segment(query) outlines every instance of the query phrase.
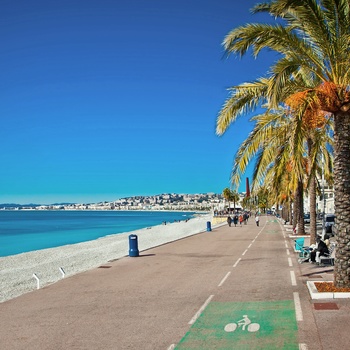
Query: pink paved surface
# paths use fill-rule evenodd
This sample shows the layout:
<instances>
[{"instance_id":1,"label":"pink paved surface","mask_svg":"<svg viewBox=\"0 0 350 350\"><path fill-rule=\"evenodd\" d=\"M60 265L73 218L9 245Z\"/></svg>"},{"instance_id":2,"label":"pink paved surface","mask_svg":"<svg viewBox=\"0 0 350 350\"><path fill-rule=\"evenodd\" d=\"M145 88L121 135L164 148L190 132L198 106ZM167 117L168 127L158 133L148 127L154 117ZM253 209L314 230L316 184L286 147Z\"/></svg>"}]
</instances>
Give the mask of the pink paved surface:
<instances>
[{"instance_id":1,"label":"pink paved surface","mask_svg":"<svg viewBox=\"0 0 350 350\"><path fill-rule=\"evenodd\" d=\"M0 304L0 350L33 349L105 349L170 349L178 343L190 328L189 323L208 297L212 296L212 301L239 302L293 299L293 293L299 293L303 320L298 321L298 341L307 349L348 349L350 341L350 303L349 299L325 300L312 300L306 286L307 280L332 280L332 267L322 268L309 264L298 264L297 257L292 248L292 241L273 217L262 217L258 228L252 220L244 227L222 227L142 252L138 258L129 257L106 263L99 268L64 279L54 284ZM314 303L336 303L339 309L315 308ZM296 286L291 284L291 270L296 278Z\"/></svg>"}]
</instances>

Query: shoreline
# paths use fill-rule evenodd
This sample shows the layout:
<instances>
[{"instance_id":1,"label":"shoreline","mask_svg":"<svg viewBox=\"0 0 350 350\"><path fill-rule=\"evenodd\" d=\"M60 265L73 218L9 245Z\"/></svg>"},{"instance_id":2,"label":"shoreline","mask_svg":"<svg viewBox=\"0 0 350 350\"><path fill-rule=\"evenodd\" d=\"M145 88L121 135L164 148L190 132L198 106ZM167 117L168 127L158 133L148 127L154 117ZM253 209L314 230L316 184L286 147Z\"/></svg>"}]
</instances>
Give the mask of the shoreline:
<instances>
[{"instance_id":1,"label":"shoreline","mask_svg":"<svg viewBox=\"0 0 350 350\"><path fill-rule=\"evenodd\" d=\"M197 216L187 221L173 222L166 225L159 225L128 232L109 235L95 240L74 244L40 250L3 257L0 258L0 303L14 298L37 289L37 282L33 275L34 274L40 279L40 288L54 283L62 279L61 268L65 273L65 278L97 267L110 261L122 258L129 255L129 234L136 234L138 237L138 248L140 252L163 244L206 231L206 222L212 219L211 213Z\"/></svg>"}]
</instances>

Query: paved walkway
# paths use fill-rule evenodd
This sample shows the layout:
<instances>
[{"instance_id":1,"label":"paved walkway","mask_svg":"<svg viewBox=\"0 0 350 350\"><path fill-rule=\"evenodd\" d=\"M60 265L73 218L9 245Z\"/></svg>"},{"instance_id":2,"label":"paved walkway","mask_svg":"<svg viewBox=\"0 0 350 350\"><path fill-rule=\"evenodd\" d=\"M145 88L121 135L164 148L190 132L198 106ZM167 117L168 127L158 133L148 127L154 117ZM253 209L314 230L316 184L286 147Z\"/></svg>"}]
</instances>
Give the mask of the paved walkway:
<instances>
[{"instance_id":1,"label":"paved walkway","mask_svg":"<svg viewBox=\"0 0 350 350\"><path fill-rule=\"evenodd\" d=\"M298 264L297 255L293 250L293 240L275 217L262 217L258 228L252 220L241 227L222 227L142 252L138 258L129 257L109 262L98 268L64 279L52 285L0 304L0 337L2 350L31 349L80 349L122 349L147 349L151 350L194 349L347 349L349 342L350 303L348 299L324 300L312 300L306 286L307 280L332 280L332 268L322 268L307 263Z\"/></svg>"}]
</instances>

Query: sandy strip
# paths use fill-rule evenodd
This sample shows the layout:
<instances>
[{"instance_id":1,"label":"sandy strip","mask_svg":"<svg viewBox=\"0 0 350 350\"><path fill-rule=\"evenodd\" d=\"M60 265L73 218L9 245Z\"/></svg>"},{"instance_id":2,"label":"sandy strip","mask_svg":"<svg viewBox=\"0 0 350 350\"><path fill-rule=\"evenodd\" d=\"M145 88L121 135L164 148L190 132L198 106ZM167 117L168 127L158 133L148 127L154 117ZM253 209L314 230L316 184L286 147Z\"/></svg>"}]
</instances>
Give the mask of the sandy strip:
<instances>
[{"instance_id":1,"label":"sandy strip","mask_svg":"<svg viewBox=\"0 0 350 350\"><path fill-rule=\"evenodd\" d=\"M14 298L37 288L37 281L33 276L34 272L40 280L40 288L56 282L62 278L61 267L64 271L67 277L97 267L108 262L129 255L129 234L136 234L138 237L138 247L140 252L159 245L199 233L205 231L207 227L206 221L211 221L211 215L204 215L192 219L187 222L178 222L165 225L161 225L126 233L113 235L95 240L82 243L41 250L0 258L0 302Z\"/></svg>"}]
</instances>

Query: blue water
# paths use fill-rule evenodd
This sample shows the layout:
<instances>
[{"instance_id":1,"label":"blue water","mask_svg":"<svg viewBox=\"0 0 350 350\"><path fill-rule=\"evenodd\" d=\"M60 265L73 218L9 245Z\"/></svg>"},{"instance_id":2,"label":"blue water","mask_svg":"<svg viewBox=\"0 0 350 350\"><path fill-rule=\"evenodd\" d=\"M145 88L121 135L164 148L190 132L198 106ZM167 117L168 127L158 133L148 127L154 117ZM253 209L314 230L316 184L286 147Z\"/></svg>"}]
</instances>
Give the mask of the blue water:
<instances>
[{"instance_id":1,"label":"blue water","mask_svg":"<svg viewBox=\"0 0 350 350\"><path fill-rule=\"evenodd\" d=\"M173 222L176 220L185 220L192 217L194 213L173 212L129 211L0 211L0 257L8 256L31 251L78 243L96 239L107 235L133 231L143 228L162 224L164 221Z\"/></svg>"}]
</instances>

